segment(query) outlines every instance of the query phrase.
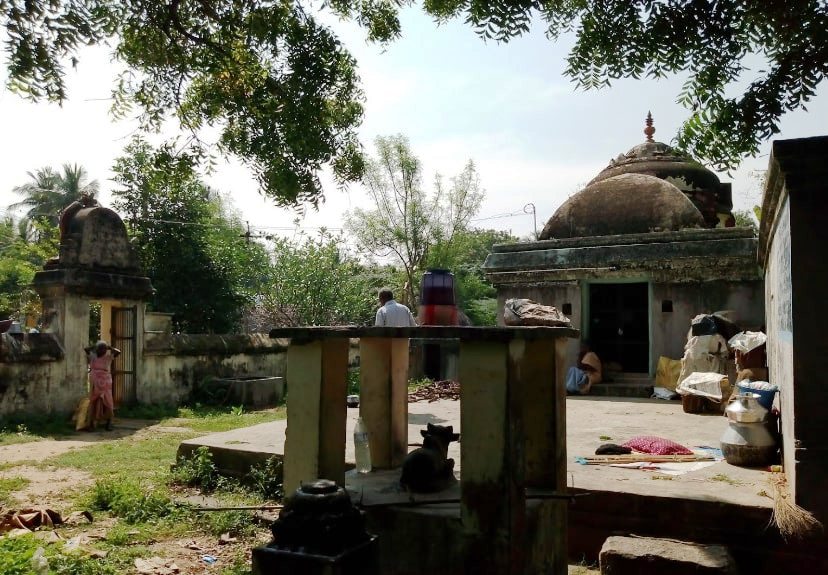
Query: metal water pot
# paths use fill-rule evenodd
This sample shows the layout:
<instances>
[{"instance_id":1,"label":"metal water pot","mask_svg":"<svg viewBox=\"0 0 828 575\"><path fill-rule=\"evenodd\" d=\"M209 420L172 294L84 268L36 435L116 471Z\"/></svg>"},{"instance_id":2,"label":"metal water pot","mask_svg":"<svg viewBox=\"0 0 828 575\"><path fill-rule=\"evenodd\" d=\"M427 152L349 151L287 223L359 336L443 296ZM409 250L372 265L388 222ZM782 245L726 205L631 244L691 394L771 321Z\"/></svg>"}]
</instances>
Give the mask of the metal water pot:
<instances>
[{"instance_id":1,"label":"metal water pot","mask_svg":"<svg viewBox=\"0 0 828 575\"><path fill-rule=\"evenodd\" d=\"M754 394L747 393L734 396L729 403L725 410L727 417L732 421L740 423L757 423L765 421L768 412L758 401L758 397Z\"/></svg>"},{"instance_id":2,"label":"metal water pot","mask_svg":"<svg viewBox=\"0 0 828 575\"><path fill-rule=\"evenodd\" d=\"M740 394L732 398L725 410L726 414L729 419L729 424L720 440L723 454L727 462L733 465L753 467L766 466L775 460L777 452L776 442L766 426L765 421L768 411L758 403L757 398L754 394Z\"/></svg>"}]
</instances>

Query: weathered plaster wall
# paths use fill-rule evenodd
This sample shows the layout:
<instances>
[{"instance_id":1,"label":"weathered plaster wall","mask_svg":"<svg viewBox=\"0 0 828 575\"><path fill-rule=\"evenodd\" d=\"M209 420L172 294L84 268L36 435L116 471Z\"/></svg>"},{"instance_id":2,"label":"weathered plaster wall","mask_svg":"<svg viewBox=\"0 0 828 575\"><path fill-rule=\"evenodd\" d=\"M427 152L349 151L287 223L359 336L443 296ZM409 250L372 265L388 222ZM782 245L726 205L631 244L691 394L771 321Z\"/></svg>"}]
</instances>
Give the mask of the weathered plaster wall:
<instances>
[{"instance_id":1,"label":"weathered plaster wall","mask_svg":"<svg viewBox=\"0 0 828 575\"><path fill-rule=\"evenodd\" d=\"M57 338L52 334L24 334L18 335L0 334L0 417L12 414L42 414L60 410L64 404L70 404L74 400L72 387L66 388L63 384L65 372L64 351Z\"/></svg>"},{"instance_id":2,"label":"weathered plaster wall","mask_svg":"<svg viewBox=\"0 0 828 575\"><path fill-rule=\"evenodd\" d=\"M774 237L766 265L765 286L765 296L767 303L766 317L768 338L767 349L770 380L780 386L780 406L782 414L783 437L788 448L783 449L784 467L791 486L796 486L796 462L792 439L795 437L794 424L794 372L792 308L791 246L790 212L788 198L782 201L776 220Z\"/></svg>"},{"instance_id":3,"label":"weathered plaster wall","mask_svg":"<svg viewBox=\"0 0 828 575\"><path fill-rule=\"evenodd\" d=\"M653 284L651 307L651 374L655 373L658 357L662 355L676 359L682 357L691 320L698 314L730 309L736 322L754 330L764 324L763 282L759 281L745 282L711 281L706 282L671 284ZM526 286L514 285L498 286L498 322L502 325L502 311L506 298L528 298L546 305L553 305L560 310L566 302L572 305L572 312L569 316L573 328L584 330L581 282L574 281ZM568 365L573 365L577 359L579 343L573 340L567 343L566 360ZM662 312L663 300L672 300L673 312Z\"/></svg>"},{"instance_id":4,"label":"weathered plaster wall","mask_svg":"<svg viewBox=\"0 0 828 575\"><path fill-rule=\"evenodd\" d=\"M142 404L175 404L187 398L205 377L229 377L249 375L276 376L284 377L286 370L286 341L274 340L265 334L233 335L204 335L168 334L156 336L146 342L139 362L138 402Z\"/></svg>"},{"instance_id":5,"label":"weathered plaster wall","mask_svg":"<svg viewBox=\"0 0 828 575\"><path fill-rule=\"evenodd\" d=\"M652 335L652 362L651 369L654 374L659 355L677 359L682 357L687 334L692 318L699 314L727 310L732 311L731 317L736 323L748 329L757 329L764 324L764 302L763 281L744 282L712 281L686 284L653 284L652 289L651 315ZM665 299L672 302L672 312L664 312L662 306Z\"/></svg>"},{"instance_id":6,"label":"weathered plaster wall","mask_svg":"<svg viewBox=\"0 0 828 575\"><path fill-rule=\"evenodd\" d=\"M249 375L285 376L286 342L272 339L263 334L241 335L168 335L154 337L139 353L137 363L137 400L139 404L176 404L188 398L195 386L206 377L229 377ZM15 337L3 333L0 343L0 416L35 414L66 414L72 412L80 399L88 393L86 365L82 347L88 344L86 332L81 336L79 330L68 338L73 341L74 350L71 354L56 334L29 334ZM79 313L78 306L70 302L70 313ZM88 326L88 301L86 306Z\"/></svg>"},{"instance_id":7,"label":"weathered plaster wall","mask_svg":"<svg viewBox=\"0 0 828 575\"><path fill-rule=\"evenodd\" d=\"M768 316L768 353L772 380L781 387L781 402L785 472L796 502L824 522L828 522L828 497L825 490L825 479L828 475L828 420L825 416L825 407L828 403L828 387L824 384L828 369L828 339L823 309L828 286L828 271L825 266L828 237L825 215L828 211L828 136L773 142L762 209L763 218L760 233L760 259L765 269Z\"/></svg>"}]
</instances>

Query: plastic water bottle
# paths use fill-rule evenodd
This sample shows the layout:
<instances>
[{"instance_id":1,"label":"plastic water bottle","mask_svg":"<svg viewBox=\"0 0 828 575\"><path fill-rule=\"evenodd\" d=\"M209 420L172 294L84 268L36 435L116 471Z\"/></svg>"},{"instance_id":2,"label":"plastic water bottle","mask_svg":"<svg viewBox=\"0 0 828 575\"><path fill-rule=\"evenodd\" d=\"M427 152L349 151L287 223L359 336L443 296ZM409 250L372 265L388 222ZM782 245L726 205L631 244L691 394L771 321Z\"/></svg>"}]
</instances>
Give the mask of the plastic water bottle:
<instances>
[{"instance_id":1,"label":"plastic water bottle","mask_svg":"<svg viewBox=\"0 0 828 575\"><path fill-rule=\"evenodd\" d=\"M358 473L369 473L372 469L368 431L361 417L359 417L354 430L354 437L355 457L356 469Z\"/></svg>"}]
</instances>

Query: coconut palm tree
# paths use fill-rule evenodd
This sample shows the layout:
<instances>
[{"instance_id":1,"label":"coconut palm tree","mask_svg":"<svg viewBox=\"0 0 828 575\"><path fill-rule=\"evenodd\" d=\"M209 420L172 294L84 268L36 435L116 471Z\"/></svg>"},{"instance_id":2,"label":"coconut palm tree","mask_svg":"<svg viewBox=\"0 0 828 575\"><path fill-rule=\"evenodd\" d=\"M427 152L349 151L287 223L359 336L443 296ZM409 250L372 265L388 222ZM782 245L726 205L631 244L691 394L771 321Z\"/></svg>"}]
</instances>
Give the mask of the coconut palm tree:
<instances>
[{"instance_id":1,"label":"coconut palm tree","mask_svg":"<svg viewBox=\"0 0 828 575\"><path fill-rule=\"evenodd\" d=\"M87 194L94 197L99 192L99 185L96 179L87 183L87 172L83 167L76 164L64 164L60 173L48 166L27 174L31 181L12 190L25 198L9 207L13 209L20 208L27 208L24 218L29 221L44 220L56 226L58 222L60 213L64 208L73 202L80 199L82 195Z\"/></svg>"}]
</instances>

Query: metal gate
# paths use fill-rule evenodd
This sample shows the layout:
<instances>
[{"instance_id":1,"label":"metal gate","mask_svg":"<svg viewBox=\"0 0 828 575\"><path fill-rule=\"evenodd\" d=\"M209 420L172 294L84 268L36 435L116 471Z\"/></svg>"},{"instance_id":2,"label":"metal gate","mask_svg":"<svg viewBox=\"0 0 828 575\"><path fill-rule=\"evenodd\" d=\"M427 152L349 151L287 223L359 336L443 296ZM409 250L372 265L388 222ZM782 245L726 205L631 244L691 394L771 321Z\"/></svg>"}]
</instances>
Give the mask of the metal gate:
<instances>
[{"instance_id":1,"label":"metal gate","mask_svg":"<svg viewBox=\"0 0 828 575\"><path fill-rule=\"evenodd\" d=\"M120 350L121 354L115 358L113 368L113 397L116 406L135 404L136 398L136 307L118 308L112 307L112 313L111 332L112 346Z\"/></svg>"}]
</instances>

